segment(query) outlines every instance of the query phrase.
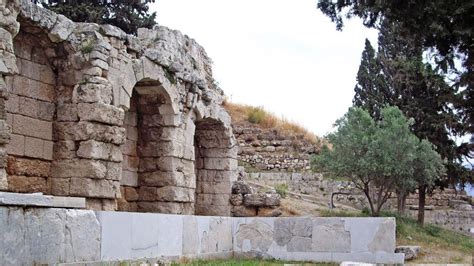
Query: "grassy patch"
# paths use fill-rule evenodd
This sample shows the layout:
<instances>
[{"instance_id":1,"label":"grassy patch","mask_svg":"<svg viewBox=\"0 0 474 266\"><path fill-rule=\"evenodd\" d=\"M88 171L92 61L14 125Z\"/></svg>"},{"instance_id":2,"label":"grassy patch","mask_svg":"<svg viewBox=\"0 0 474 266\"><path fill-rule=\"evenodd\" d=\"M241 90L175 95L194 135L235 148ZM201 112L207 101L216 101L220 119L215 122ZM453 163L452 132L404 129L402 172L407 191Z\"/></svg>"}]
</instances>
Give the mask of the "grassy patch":
<instances>
[{"instance_id":1,"label":"grassy patch","mask_svg":"<svg viewBox=\"0 0 474 266\"><path fill-rule=\"evenodd\" d=\"M275 260L269 260L247 259L229 259L227 260L196 260L188 262L174 263L171 265L176 266L180 265L187 266L200 266L204 265L209 266L218 266L222 265L229 266L270 266L291 265L300 265L311 266L315 265L322 266L326 265L330 266L335 265L339 265L334 263L320 263L298 262L291 262Z\"/></svg>"},{"instance_id":2,"label":"grassy patch","mask_svg":"<svg viewBox=\"0 0 474 266\"><path fill-rule=\"evenodd\" d=\"M396 215L391 215L396 217L397 221L397 244L429 246L444 249L452 249L464 252L472 252L474 249L474 238L449 230L433 225L427 224L422 227L417 224L416 220L408 217L403 217Z\"/></svg>"},{"instance_id":3,"label":"grassy patch","mask_svg":"<svg viewBox=\"0 0 474 266\"><path fill-rule=\"evenodd\" d=\"M275 187L276 192L280 195L281 198L286 198L287 193L288 189L288 185L286 184L279 184L275 186Z\"/></svg>"},{"instance_id":4,"label":"grassy patch","mask_svg":"<svg viewBox=\"0 0 474 266\"><path fill-rule=\"evenodd\" d=\"M299 136L313 144L317 145L321 147L323 143L323 140L299 124L282 117L281 118L265 110L261 107L256 107L248 105L242 105L225 101L224 106L231 116L234 123L239 123L247 121L256 125L262 128L271 128L276 129L289 136L297 138Z\"/></svg>"}]
</instances>

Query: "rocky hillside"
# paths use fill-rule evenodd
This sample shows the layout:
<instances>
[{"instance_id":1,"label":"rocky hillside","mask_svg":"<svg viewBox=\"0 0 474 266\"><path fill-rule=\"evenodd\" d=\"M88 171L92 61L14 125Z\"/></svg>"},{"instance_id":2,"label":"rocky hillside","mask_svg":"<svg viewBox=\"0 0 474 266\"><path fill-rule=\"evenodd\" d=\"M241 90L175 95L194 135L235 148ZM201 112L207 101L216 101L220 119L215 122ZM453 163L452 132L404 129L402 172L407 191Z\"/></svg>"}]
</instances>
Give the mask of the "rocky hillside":
<instances>
[{"instance_id":1,"label":"rocky hillside","mask_svg":"<svg viewBox=\"0 0 474 266\"><path fill-rule=\"evenodd\" d=\"M299 125L283 118L279 118L260 107L255 107L226 102L224 106L231 116L232 120L233 131L240 147L239 152L239 163L244 166L247 172L279 171L286 172L295 172L308 171L310 168L310 160L312 156L320 150L323 140Z\"/></svg>"}]
</instances>

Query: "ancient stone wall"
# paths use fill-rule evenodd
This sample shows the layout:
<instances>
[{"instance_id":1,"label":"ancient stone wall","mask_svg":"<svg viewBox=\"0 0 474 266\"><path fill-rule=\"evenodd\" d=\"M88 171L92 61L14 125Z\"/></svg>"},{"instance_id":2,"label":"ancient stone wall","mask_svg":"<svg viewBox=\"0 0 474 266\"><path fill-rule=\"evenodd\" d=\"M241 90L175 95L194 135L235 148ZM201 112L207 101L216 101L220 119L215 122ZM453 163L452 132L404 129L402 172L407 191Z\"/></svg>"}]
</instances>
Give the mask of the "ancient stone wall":
<instances>
[{"instance_id":1,"label":"ancient stone wall","mask_svg":"<svg viewBox=\"0 0 474 266\"><path fill-rule=\"evenodd\" d=\"M2 55L0 63L0 117L0 189L4 191L29 192L41 192L54 195L87 197L88 209L142 211L189 214L211 214L230 215L229 196L232 182L236 180L237 152L229 116L222 107L223 93L215 84L212 77L211 62L203 48L190 38L167 28L139 29L137 36L128 35L116 27L86 23L74 23L65 17L39 7L27 0L10 0L1 2L0 47ZM211 201L214 208L208 208Z\"/></svg>"},{"instance_id":2,"label":"ancient stone wall","mask_svg":"<svg viewBox=\"0 0 474 266\"><path fill-rule=\"evenodd\" d=\"M239 160L248 172L272 171L293 172L310 171L310 163L311 157L319 150L319 144L315 144L305 139L303 134L298 135L286 134L280 130L269 128L261 128L254 124L244 122L233 125L235 135L239 145Z\"/></svg>"}]
</instances>

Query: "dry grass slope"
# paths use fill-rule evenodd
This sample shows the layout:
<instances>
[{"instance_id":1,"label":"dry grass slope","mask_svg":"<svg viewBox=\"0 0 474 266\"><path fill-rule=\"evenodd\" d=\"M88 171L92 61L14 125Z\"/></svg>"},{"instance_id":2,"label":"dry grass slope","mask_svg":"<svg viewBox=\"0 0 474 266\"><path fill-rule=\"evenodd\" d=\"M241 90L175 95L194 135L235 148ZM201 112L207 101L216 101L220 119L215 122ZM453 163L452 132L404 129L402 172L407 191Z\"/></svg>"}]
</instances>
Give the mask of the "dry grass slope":
<instances>
[{"instance_id":1,"label":"dry grass slope","mask_svg":"<svg viewBox=\"0 0 474 266\"><path fill-rule=\"evenodd\" d=\"M294 122L283 117L279 117L272 113L267 111L262 107L258 107L234 103L224 101L224 106L231 116L233 123L251 123L265 129L274 128L290 136L302 135L304 139L316 145L322 145L323 139L319 137L302 126Z\"/></svg>"}]
</instances>

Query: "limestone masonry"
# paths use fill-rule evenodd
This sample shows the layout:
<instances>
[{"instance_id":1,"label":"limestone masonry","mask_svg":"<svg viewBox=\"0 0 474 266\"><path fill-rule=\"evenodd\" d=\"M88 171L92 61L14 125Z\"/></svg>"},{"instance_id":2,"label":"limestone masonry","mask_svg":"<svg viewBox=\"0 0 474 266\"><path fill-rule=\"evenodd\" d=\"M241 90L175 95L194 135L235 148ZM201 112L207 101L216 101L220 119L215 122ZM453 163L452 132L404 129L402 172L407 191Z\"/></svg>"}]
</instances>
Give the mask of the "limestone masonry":
<instances>
[{"instance_id":1,"label":"limestone masonry","mask_svg":"<svg viewBox=\"0 0 474 266\"><path fill-rule=\"evenodd\" d=\"M215 84L212 76L211 63L203 48L193 40L177 31L158 26L153 29L139 29L137 36L128 35L116 27L86 23L74 23L65 17L39 7L26 0L7 0L0 3L0 191L29 193L36 192L52 195L85 197L87 208L95 210L116 210L183 214L230 215L231 183L237 179L237 143L232 133L230 117L222 107L223 93Z\"/></svg>"}]
</instances>

